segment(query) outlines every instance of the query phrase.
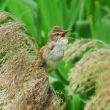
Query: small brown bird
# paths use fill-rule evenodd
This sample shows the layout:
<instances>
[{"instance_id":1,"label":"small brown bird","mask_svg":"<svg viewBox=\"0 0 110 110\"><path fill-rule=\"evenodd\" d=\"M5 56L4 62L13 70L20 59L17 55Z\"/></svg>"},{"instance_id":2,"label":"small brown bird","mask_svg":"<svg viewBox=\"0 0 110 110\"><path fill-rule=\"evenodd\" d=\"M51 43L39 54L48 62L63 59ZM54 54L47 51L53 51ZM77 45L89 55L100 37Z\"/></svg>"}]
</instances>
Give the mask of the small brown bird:
<instances>
[{"instance_id":1,"label":"small brown bird","mask_svg":"<svg viewBox=\"0 0 110 110\"><path fill-rule=\"evenodd\" d=\"M56 68L60 60L63 58L64 54L64 48L67 43L68 43L68 39L72 39L69 37L64 36L66 35L66 33L70 30L64 30L59 27L60 26L56 26L50 31L49 35L49 39L46 45L45 46L41 48L40 53L42 60L42 62L41 66L44 66L47 71L49 72Z\"/></svg>"}]
</instances>

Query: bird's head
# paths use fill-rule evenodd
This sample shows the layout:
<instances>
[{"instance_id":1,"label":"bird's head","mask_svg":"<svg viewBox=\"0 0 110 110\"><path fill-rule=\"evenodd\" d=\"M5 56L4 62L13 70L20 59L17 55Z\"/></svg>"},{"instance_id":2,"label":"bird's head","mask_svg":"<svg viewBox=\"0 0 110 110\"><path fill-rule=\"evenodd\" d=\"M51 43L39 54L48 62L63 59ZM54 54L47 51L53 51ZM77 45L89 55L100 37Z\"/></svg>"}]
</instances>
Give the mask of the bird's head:
<instances>
[{"instance_id":1,"label":"bird's head","mask_svg":"<svg viewBox=\"0 0 110 110\"><path fill-rule=\"evenodd\" d=\"M49 47L51 51L54 47L58 47L58 50L63 49L68 42L68 40L73 39L71 37L67 37L66 34L71 30L64 30L62 29L58 26L54 26L50 32L49 35L48 47Z\"/></svg>"},{"instance_id":2,"label":"bird's head","mask_svg":"<svg viewBox=\"0 0 110 110\"><path fill-rule=\"evenodd\" d=\"M71 30L64 30L62 29L58 26L54 26L50 32L49 35L49 41L53 41L57 42L59 40L63 39L67 39L68 40L72 38L64 36Z\"/></svg>"}]
</instances>

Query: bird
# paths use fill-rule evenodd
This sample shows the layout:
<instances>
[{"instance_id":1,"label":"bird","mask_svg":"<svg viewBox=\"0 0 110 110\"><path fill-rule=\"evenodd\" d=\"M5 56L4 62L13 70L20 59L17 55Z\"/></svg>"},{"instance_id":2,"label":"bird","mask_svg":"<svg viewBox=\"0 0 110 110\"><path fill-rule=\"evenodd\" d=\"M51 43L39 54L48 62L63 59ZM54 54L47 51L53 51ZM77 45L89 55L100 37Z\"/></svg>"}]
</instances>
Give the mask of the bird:
<instances>
[{"instance_id":1,"label":"bird","mask_svg":"<svg viewBox=\"0 0 110 110\"><path fill-rule=\"evenodd\" d=\"M42 61L42 62L40 66L46 68L44 69L48 72L52 72L51 71L57 68L58 64L62 59L64 55L64 49L66 45L67 44L69 39L73 39L70 37L64 36L71 30L66 30L62 29L58 26L54 26L51 31L50 31L48 36L49 38L47 44L40 49L40 54Z\"/></svg>"}]
</instances>

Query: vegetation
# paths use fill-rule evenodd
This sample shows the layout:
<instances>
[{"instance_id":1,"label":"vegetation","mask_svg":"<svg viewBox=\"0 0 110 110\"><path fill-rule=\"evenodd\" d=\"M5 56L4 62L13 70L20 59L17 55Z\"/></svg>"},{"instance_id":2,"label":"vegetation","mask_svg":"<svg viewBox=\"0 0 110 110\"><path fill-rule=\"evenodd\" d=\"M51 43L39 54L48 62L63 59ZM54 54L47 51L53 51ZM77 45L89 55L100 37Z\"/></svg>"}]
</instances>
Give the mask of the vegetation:
<instances>
[{"instance_id":1,"label":"vegetation","mask_svg":"<svg viewBox=\"0 0 110 110\"><path fill-rule=\"evenodd\" d=\"M63 108L64 108L64 104L56 95L52 90L49 83L49 79L47 76L47 71L42 67L41 66L42 60L40 55L39 54L39 50L35 44L35 43L28 31L25 27L21 22L15 20L13 16L12 17L10 13L4 12L0 12L0 110L35 110L33 109L42 110L59 110Z\"/></svg>"},{"instance_id":2,"label":"vegetation","mask_svg":"<svg viewBox=\"0 0 110 110\"><path fill-rule=\"evenodd\" d=\"M75 48L78 49L82 45L83 45L88 48L82 48L83 51L79 52L79 57L72 58L72 60L71 60L66 57L64 59L59 65L57 69L50 74L50 83L54 89L59 91L61 95L61 96L67 103L67 110L79 110L83 109L85 103L82 97L77 93L75 95L74 90L71 91L67 89L71 87L70 85L74 83L72 82L71 81L69 86L68 76L70 69L75 67L75 64L81 59L84 54L92 49L100 48L104 47L105 48L106 43L110 44L110 31L109 33L110 25L110 1L108 0L45 0L47 1L41 0L1 0L0 3L0 10L3 11L9 11L19 19L25 23L35 39L39 47L41 47L47 43L48 39L48 33L51 28L55 25L58 25L65 29L72 29L72 31L68 35L76 39L82 38L90 38L102 40L103 42L96 43L92 45L89 40L81 42L81 45L75 42L74 45L76 45L76 43L79 47ZM74 42L74 40L70 42L70 44ZM70 49L70 46L66 47ZM70 52L73 56L75 55ZM84 45L84 44L88 44L89 45ZM98 60L101 60L102 56L101 58ZM87 97L88 99L88 96L84 96ZM70 75L71 76L72 72Z\"/></svg>"}]
</instances>

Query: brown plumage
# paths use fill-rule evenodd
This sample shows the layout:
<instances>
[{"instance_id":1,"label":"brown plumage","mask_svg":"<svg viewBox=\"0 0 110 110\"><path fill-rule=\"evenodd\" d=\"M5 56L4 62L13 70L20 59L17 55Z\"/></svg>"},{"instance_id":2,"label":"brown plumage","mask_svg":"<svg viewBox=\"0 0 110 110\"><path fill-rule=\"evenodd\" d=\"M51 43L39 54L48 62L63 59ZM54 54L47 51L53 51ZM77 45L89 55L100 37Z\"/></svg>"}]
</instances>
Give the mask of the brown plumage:
<instances>
[{"instance_id":1,"label":"brown plumage","mask_svg":"<svg viewBox=\"0 0 110 110\"><path fill-rule=\"evenodd\" d=\"M41 48L40 53L42 59L42 63L41 66L44 66L49 73L51 70L55 69L60 60L63 58L64 54L64 48L65 46L68 42L68 37L65 37L65 36L68 31L69 30L64 30L59 27L60 26L54 26L52 30L50 31L49 35L49 39L47 43L44 47Z\"/></svg>"}]
</instances>

